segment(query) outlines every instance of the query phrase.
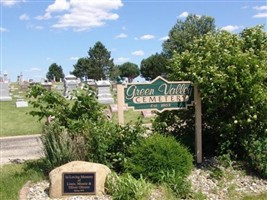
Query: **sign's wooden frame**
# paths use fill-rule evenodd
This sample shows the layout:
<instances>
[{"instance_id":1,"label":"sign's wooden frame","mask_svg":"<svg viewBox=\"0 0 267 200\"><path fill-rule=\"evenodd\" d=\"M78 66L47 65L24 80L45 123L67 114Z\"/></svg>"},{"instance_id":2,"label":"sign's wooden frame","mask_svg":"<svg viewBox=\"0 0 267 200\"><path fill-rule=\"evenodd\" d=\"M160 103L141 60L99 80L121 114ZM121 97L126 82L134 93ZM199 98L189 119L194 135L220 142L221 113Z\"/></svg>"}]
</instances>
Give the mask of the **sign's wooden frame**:
<instances>
[{"instance_id":1,"label":"sign's wooden frame","mask_svg":"<svg viewBox=\"0 0 267 200\"><path fill-rule=\"evenodd\" d=\"M201 100L201 96L199 90L198 85L194 85L194 103L193 103L195 107L195 147L196 159L197 163L202 163L202 113ZM123 125L124 123L124 112L123 108L125 103L124 88L126 88L126 85L122 84L118 84L117 87L117 93L118 113L118 118L119 124ZM157 77L155 80L159 78L164 79L160 77ZM175 110L171 108L167 110ZM152 110L150 109L143 109L146 110ZM189 81L185 82L188 83L188 82ZM154 82L153 80L152 83Z\"/></svg>"}]
</instances>

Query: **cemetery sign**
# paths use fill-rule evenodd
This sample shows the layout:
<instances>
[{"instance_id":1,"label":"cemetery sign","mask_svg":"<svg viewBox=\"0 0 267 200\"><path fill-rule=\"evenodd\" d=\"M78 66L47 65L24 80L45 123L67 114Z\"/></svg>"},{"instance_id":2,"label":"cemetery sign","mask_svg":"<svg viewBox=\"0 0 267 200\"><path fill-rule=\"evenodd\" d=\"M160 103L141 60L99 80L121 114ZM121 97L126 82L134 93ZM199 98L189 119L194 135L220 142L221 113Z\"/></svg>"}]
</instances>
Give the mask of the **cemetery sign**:
<instances>
[{"instance_id":1,"label":"cemetery sign","mask_svg":"<svg viewBox=\"0 0 267 200\"><path fill-rule=\"evenodd\" d=\"M176 110L185 109L189 106L193 106L194 96L194 92L193 83L189 81L169 82L163 78L159 76L150 83L146 83L140 84L137 83L133 84L127 84L127 86L124 90L125 103L130 107L132 107L136 110L156 110L160 112L167 110Z\"/></svg>"}]
</instances>

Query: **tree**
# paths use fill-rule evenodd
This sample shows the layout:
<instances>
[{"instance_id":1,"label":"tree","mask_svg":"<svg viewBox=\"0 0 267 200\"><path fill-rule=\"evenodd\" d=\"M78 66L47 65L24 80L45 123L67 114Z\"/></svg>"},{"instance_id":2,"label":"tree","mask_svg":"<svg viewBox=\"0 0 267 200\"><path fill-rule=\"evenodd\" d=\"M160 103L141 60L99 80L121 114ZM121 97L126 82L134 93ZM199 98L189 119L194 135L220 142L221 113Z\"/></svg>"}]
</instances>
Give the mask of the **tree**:
<instances>
[{"instance_id":1,"label":"tree","mask_svg":"<svg viewBox=\"0 0 267 200\"><path fill-rule=\"evenodd\" d=\"M88 57L82 58L80 58L74 66L74 70L70 73L80 78L82 78L86 77L92 79L98 80L103 79L109 78L112 71L113 73L114 62L113 64L113 59L111 59L110 52L108 52L106 48L102 43L98 41L98 42L95 43L94 47L89 49L88 53Z\"/></svg>"},{"instance_id":2,"label":"tree","mask_svg":"<svg viewBox=\"0 0 267 200\"><path fill-rule=\"evenodd\" d=\"M121 74L122 77L127 77L129 81L129 82L133 82L131 81L140 74L139 70L138 65L135 64L130 62L126 62L119 66L119 67Z\"/></svg>"},{"instance_id":3,"label":"tree","mask_svg":"<svg viewBox=\"0 0 267 200\"><path fill-rule=\"evenodd\" d=\"M152 55L146 59L143 59L141 62L141 64L140 71L143 77L147 79L154 79L158 76L163 75L164 72L165 74L167 69L166 67L167 63L167 59L165 58L163 54L159 54L157 53L154 55Z\"/></svg>"},{"instance_id":4,"label":"tree","mask_svg":"<svg viewBox=\"0 0 267 200\"><path fill-rule=\"evenodd\" d=\"M88 74L89 64L90 66L89 61L87 58L79 58L77 62L74 66L74 70L70 73L72 74L76 76L76 77L83 78L87 76L88 76Z\"/></svg>"},{"instance_id":5,"label":"tree","mask_svg":"<svg viewBox=\"0 0 267 200\"><path fill-rule=\"evenodd\" d=\"M119 68L119 65L116 65L110 68L110 80L116 80L120 75L121 77L121 72Z\"/></svg>"},{"instance_id":6,"label":"tree","mask_svg":"<svg viewBox=\"0 0 267 200\"><path fill-rule=\"evenodd\" d=\"M170 29L169 35L169 39L164 42L163 45L163 51L170 59L175 49L175 51L180 53L186 50L190 45L194 38L198 38L203 35L208 33L209 32L215 32L216 29L215 22L214 18L207 16L199 16L190 14L185 20L186 21L178 20L177 22L171 30Z\"/></svg>"},{"instance_id":7,"label":"tree","mask_svg":"<svg viewBox=\"0 0 267 200\"><path fill-rule=\"evenodd\" d=\"M210 144L217 144L217 153L225 153L247 159L251 161L253 166L267 175L266 149L267 125L267 65L267 34L262 27L259 26L246 29L239 35L230 33L223 31L213 34L207 34L191 42L191 43L183 53L173 53L173 57L170 61L170 66L173 70L169 75L169 80L189 80L199 85L202 99L203 139L210 138L209 142L205 143L203 146L210 146ZM167 132L169 127L177 127L181 124L180 128L173 129L176 135L192 132L194 118L192 112L167 112L161 116L161 120L170 119L170 121L164 122L168 125L163 129ZM250 153L257 152L257 156ZM171 119L177 119L172 122Z\"/></svg>"},{"instance_id":8,"label":"tree","mask_svg":"<svg viewBox=\"0 0 267 200\"><path fill-rule=\"evenodd\" d=\"M52 63L54 64L51 64L46 75L46 78L51 81L52 80L54 80L58 82L59 80L64 78L64 75L63 70L61 66L56 64L57 63Z\"/></svg>"},{"instance_id":9,"label":"tree","mask_svg":"<svg viewBox=\"0 0 267 200\"><path fill-rule=\"evenodd\" d=\"M114 66L113 59L109 58L111 57L110 52L108 52L106 48L102 43L98 41L94 46L94 47L89 49L88 53L89 57L88 58L90 62L88 72L88 78L97 79L95 80L105 79L109 77L110 75L110 68L112 68Z\"/></svg>"}]
</instances>

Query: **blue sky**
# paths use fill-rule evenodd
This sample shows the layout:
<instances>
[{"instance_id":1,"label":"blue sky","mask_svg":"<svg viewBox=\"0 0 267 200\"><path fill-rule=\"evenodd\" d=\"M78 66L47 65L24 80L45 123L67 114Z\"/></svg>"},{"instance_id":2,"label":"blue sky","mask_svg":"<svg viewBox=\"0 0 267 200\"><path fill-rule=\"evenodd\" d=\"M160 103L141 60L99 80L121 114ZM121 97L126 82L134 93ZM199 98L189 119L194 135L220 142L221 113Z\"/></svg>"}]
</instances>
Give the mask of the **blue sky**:
<instances>
[{"instance_id":1,"label":"blue sky","mask_svg":"<svg viewBox=\"0 0 267 200\"><path fill-rule=\"evenodd\" d=\"M182 20L189 14L212 16L218 29L223 29L235 33L241 32L244 28L266 23L267 19L267 4L266 0L260 0L248 1L244 0L234 1L227 0L223 1L215 0L204 1L198 0L192 1L166 0L168 1L136 0L17 0L1 0L1 22L0 26L1 40L1 56L0 54L1 73L7 73L11 81L16 81L16 77L22 73L25 80L32 79L39 81L46 76L49 67L52 63L56 63L62 66L65 76L74 69L73 66L77 61L77 59L88 55L88 50L98 41L102 42L111 54L115 64L121 64L128 61L136 64L140 67L140 62L151 55L162 51L162 43L167 37L169 32L179 19Z\"/></svg>"}]
</instances>

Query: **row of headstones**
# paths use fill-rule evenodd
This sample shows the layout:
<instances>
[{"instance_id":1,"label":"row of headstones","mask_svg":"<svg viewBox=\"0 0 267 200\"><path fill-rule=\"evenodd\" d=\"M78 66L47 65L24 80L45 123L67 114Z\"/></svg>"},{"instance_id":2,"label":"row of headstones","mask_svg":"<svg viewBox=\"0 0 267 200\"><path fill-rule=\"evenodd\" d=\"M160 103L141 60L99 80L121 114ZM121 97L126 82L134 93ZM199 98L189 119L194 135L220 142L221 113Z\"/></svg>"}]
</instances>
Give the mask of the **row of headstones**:
<instances>
[{"instance_id":1,"label":"row of headstones","mask_svg":"<svg viewBox=\"0 0 267 200\"><path fill-rule=\"evenodd\" d=\"M98 81L90 80L89 84L96 87L98 92L97 97L98 97L98 101L103 104L109 104L110 106L110 111L109 115L113 115L110 113L117 112L118 109L117 104L114 104L114 100L110 90L110 86L111 84L108 80ZM62 92L64 89L64 96L68 98L72 90L77 89L79 82L78 82L76 77L72 75L68 75L70 76L66 76L64 83L64 87L61 85L56 86L57 90ZM9 93L9 83L7 82L0 82L0 101L9 101L13 100ZM21 96L17 95L14 95L15 98L17 98L16 103L16 107L28 107L28 102L24 100ZM150 111L141 111L143 116L146 117L152 117L153 115L154 114ZM41 84L48 89L51 89L53 83L45 82ZM12 91L18 88L11 88L11 93ZM125 105L124 110L125 110L129 109ZM113 88L114 90L114 85Z\"/></svg>"}]
</instances>

